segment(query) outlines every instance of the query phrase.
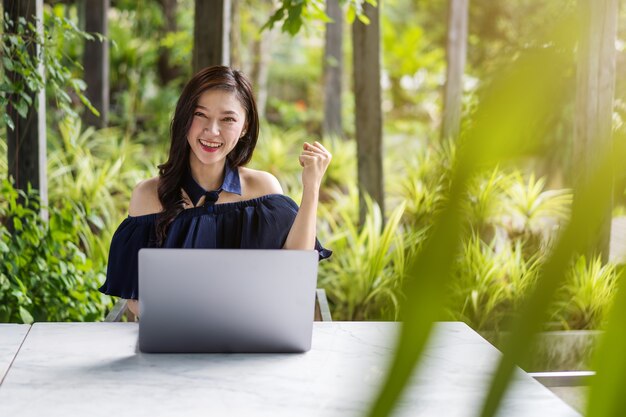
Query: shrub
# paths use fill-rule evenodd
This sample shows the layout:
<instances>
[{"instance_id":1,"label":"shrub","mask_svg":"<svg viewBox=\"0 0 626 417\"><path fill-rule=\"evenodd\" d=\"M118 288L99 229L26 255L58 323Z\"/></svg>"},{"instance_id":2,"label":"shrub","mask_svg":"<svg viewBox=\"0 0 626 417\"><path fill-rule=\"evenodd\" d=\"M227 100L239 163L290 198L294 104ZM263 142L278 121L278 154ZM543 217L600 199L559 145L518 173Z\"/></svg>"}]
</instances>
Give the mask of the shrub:
<instances>
[{"instance_id":1,"label":"shrub","mask_svg":"<svg viewBox=\"0 0 626 417\"><path fill-rule=\"evenodd\" d=\"M319 284L325 288L333 308L333 316L338 320L394 320L400 317L401 288L407 265L406 258L409 250L406 239L410 234L401 232L400 219L404 210L404 204L394 210L385 225L379 207L368 198L367 203L367 212L363 226L358 226L358 195L354 186L352 190L348 195L343 197L346 201L338 204L332 203L332 209L325 205L320 207L322 222L328 226L327 236L322 235L324 244L334 251L332 261L320 264Z\"/></svg>"},{"instance_id":2,"label":"shrub","mask_svg":"<svg viewBox=\"0 0 626 417\"><path fill-rule=\"evenodd\" d=\"M573 264L572 268L568 272L568 276L566 282L557 295L552 318L554 327L567 329L595 329L604 328L614 296L617 291L617 270L615 264L602 264L601 257L596 257L589 260L584 256L580 256Z\"/></svg>"},{"instance_id":3,"label":"shrub","mask_svg":"<svg viewBox=\"0 0 626 417\"><path fill-rule=\"evenodd\" d=\"M110 298L96 291L104 280L105 266L103 261L88 259L78 237L79 231L84 230L84 217L76 214L74 206L67 202L60 207L49 207L49 222L44 221L40 215L40 204L36 191L30 190L26 193L15 189L7 179L1 183L0 202L0 252L2 261L0 265L0 322L67 321L91 321L103 319L105 309L111 305Z\"/></svg>"}]
</instances>

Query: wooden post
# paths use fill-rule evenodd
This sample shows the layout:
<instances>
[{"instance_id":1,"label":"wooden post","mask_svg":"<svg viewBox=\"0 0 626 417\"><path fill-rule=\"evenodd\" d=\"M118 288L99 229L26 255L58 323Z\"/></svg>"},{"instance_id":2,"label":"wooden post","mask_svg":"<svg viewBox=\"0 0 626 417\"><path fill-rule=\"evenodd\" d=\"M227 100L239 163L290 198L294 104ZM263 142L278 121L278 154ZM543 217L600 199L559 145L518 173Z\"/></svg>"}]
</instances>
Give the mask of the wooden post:
<instances>
[{"instance_id":1,"label":"wooden post","mask_svg":"<svg viewBox=\"0 0 626 417\"><path fill-rule=\"evenodd\" d=\"M8 155L8 175L13 178L15 187L26 191L29 183L34 189L39 190L41 204L45 207L48 203L48 192L46 171L47 163L46 153L45 90L29 93L33 99L33 104L29 109L26 118L20 117L17 111L10 103L7 107L7 113L11 118L15 127L14 130L6 128ZM36 25L38 33L43 33L43 0L3 0L4 13L8 13L10 19L17 24L18 20L22 18L29 22L37 21ZM6 76L15 81L19 74L7 71ZM27 51L32 55L39 55L39 49L32 47ZM38 71L43 78L44 76L43 62L39 61ZM47 211L42 210L42 217L47 220ZM13 26L14 31L17 26Z\"/></svg>"},{"instance_id":2,"label":"wooden post","mask_svg":"<svg viewBox=\"0 0 626 417\"><path fill-rule=\"evenodd\" d=\"M85 41L85 48L83 56L84 76L87 87L85 95L100 114L99 118L86 108L84 111L82 119L87 126L102 128L108 126L109 93L109 47L108 42L95 39L91 41ZM85 5L85 31L90 32L96 32L108 37L108 12L111 0L87 0L90 2Z\"/></svg>"},{"instance_id":3,"label":"wooden post","mask_svg":"<svg viewBox=\"0 0 626 417\"><path fill-rule=\"evenodd\" d=\"M343 56L342 52L343 38L343 21L342 10L339 4L339 0L327 0L326 5L326 13L333 21L326 24L325 41L324 60L323 64L324 70L324 116L322 128L322 132L324 136L335 137L339 138L343 136L341 108L342 84Z\"/></svg>"},{"instance_id":4,"label":"wooden post","mask_svg":"<svg viewBox=\"0 0 626 417\"><path fill-rule=\"evenodd\" d=\"M469 0L449 0L448 5L448 25L446 55L447 66L446 73L446 80L444 90L444 105L442 127L441 135L444 140L450 138L457 138L460 131L462 104L463 82L463 77L467 51L468 23L468 8Z\"/></svg>"},{"instance_id":5,"label":"wooden post","mask_svg":"<svg viewBox=\"0 0 626 417\"><path fill-rule=\"evenodd\" d=\"M354 79L356 132L358 167L358 180L360 192L360 223L364 221L366 210L364 199L364 193L368 193L384 212L382 136L381 81L380 54L380 35L379 8L368 3L364 5L364 15L370 19L368 26L357 20L353 23L353 67Z\"/></svg>"},{"instance_id":6,"label":"wooden post","mask_svg":"<svg viewBox=\"0 0 626 417\"><path fill-rule=\"evenodd\" d=\"M599 157L612 151L612 118L616 59L615 46L617 31L618 0L579 0L583 31L578 49L577 89L576 94L576 114L574 134L574 178L577 184L586 183L600 162ZM608 260L612 211L612 192L613 178L607 178L601 190L597 190L599 197L608 201L602 224L598 230L589 230L589 253L601 254L604 262Z\"/></svg>"},{"instance_id":7,"label":"wooden post","mask_svg":"<svg viewBox=\"0 0 626 417\"><path fill-rule=\"evenodd\" d=\"M209 1L195 0L193 60L193 69L194 73L205 67L215 65L230 65L230 44L229 40L230 26L231 0L213 0Z\"/></svg>"}]
</instances>

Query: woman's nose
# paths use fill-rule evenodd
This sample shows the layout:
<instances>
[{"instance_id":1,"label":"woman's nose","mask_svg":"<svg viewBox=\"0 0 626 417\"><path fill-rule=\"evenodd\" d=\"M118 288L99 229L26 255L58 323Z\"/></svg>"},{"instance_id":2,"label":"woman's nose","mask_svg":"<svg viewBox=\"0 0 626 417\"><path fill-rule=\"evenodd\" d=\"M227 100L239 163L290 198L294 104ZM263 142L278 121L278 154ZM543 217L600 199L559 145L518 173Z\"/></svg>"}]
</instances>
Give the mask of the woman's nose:
<instances>
[{"instance_id":1,"label":"woman's nose","mask_svg":"<svg viewBox=\"0 0 626 417\"><path fill-rule=\"evenodd\" d=\"M208 123L204 125L203 131L208 134L216 135L220 133L219 127L217 122L206 122Z\"/></svg>"}]
</instances>

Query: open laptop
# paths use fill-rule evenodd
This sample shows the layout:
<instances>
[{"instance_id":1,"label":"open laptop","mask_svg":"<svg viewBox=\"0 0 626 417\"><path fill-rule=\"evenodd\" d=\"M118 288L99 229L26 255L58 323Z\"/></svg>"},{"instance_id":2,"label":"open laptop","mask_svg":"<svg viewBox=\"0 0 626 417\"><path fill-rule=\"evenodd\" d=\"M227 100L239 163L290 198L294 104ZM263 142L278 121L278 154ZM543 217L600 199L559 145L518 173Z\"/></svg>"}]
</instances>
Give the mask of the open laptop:
<instances>
[{"instance_id":1,"label":"open laptop","mask_svg":"<svg viewBox=\"0 0 626 417\"><path fill-rule=\"evenodd\" d=\"M139 324L139 350L150 353L167 353L304 352L310 350L317 278L318 255L316 251L283 250L204 249L141 249L138 254Z\"/></svg>"}]
</instances>

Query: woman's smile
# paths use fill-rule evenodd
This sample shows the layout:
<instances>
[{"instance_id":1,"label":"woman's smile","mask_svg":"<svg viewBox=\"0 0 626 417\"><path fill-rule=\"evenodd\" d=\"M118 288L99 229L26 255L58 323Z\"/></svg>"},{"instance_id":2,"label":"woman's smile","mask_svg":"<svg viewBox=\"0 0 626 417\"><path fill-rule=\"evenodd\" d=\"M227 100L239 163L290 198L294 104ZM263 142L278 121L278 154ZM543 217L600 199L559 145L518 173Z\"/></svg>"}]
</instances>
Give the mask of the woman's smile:
<instances>
[{"instance_id":1,"label":"woman's smile","mask_svg":"<svg viewBox=\"0 0 626 417\"><path fill-rule=\"evenodd\" d=\"M199 138L199 142L201 146L201 149L206 152L215 152L224 145L222 143L200 139Z\"/></svg>"}]
</instances>

